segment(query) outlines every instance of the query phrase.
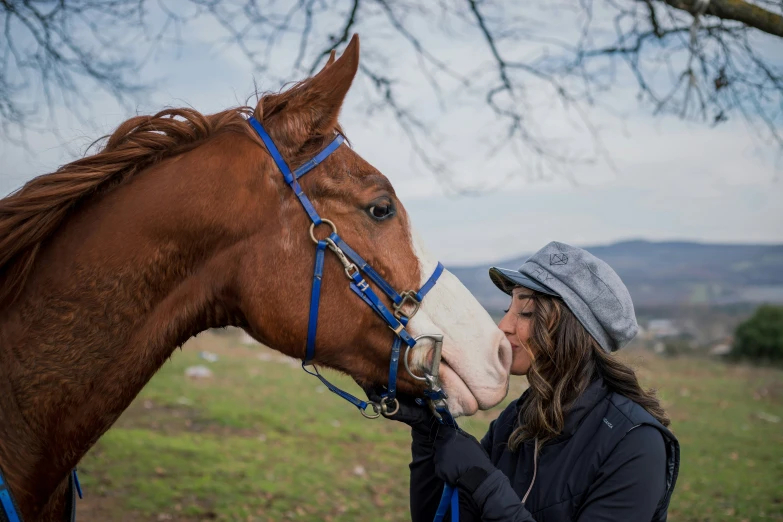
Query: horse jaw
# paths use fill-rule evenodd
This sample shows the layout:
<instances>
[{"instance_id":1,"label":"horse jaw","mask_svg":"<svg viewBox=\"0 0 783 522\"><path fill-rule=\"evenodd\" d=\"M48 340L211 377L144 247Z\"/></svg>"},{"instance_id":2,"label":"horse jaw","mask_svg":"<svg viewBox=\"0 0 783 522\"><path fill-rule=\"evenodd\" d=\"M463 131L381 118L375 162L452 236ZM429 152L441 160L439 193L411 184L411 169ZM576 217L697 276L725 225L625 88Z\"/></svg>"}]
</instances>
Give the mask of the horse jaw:
<instances>
[{"instance_id":1,"label":"horse jaw","mask_svg":"<svg viewBox=\"0 0 783 522\"><path fill-rule=\"evenodd\" d=\"M472 415L477 411L492 408L507 395L511 360L511 347L506 338L486 311L462 283L448 269L444 271L437 283L423 300L421 307L409 323L408 330L414 336L426 334L440 334L444 335L440 376L443 388L449 396L447 403L453 416ZM411 228L411 238L415 254L418 259L422 276L421 286L425 283L437 266L437 262L429 255L415 231ZM415 349L410 356L411 367L423 368L428 366L431 350Z\"/></svg>"}]
</instances>

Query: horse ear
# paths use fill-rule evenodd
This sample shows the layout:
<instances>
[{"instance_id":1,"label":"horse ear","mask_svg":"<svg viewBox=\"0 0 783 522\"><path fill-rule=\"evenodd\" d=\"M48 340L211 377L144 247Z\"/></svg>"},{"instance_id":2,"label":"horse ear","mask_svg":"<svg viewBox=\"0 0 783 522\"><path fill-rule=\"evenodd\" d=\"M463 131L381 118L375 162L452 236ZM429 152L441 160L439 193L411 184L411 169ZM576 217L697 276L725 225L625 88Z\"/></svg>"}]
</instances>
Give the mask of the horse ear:
<instances>
[{"instance_id":1,"label":"horse ear","mask_svg":"<svg viewBox=\"0 0 783 522\"><path fill-rule=\"evenodd\" d=\"M307 115L311 120L309 127L311 134L323 134L332 131L336 126L339 113L341 107L358 69L359 59L359 40L358 35L354 35L340 58L335 60L335 52L333 51L326 66L316 75L304 83L301 95L303 100L308 101Z\"/></svg>"},{"instance_id":2,"label":"horse ear","mask_svg":"<svg viewBox=\"0 0 783 522\"><path fill-rule=\"evenodd\" d=\"M359 38L355 34L339 59L333 60L333 54L326 65L319 73L286 92L266 97L262 100L263 105L262 117L271 123L270 130L279 145L293 153L312 136L328 135L337 127L338 116L345 97L358 70L359 56Z\"/></svg>"}]
</instances>

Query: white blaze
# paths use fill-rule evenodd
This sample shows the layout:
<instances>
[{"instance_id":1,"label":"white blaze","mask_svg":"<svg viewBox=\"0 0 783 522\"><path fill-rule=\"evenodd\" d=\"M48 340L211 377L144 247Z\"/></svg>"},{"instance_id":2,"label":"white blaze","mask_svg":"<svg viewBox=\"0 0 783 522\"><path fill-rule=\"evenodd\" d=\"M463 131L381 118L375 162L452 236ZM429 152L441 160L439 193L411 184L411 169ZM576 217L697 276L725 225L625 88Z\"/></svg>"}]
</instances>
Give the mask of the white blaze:
<instances>
[{"instance_id":1,"label":"white blaze","mask_svg":"<svg viewBox=\"0 0 783 522\"><path fill-rule=\"evenodd\" d=\"M408 330L414 337L425 334L440 334L444 336L440 374L444 389L449 397L447 403L453 415L471 415L479 409L488 409L501 401L507 393L511 355L511 348L506 338L486 311L458 279L445 269L436 284L425 297L420 309L409 323ZM427 253L415 231L411 230L411 237L415 253L418 258L422 277L421 285L428 281L438 263ZM422 348L430 341L422 340L414 348L409 361L413 369L428 366L431 350Z\"/></svg>"}]
</instances>

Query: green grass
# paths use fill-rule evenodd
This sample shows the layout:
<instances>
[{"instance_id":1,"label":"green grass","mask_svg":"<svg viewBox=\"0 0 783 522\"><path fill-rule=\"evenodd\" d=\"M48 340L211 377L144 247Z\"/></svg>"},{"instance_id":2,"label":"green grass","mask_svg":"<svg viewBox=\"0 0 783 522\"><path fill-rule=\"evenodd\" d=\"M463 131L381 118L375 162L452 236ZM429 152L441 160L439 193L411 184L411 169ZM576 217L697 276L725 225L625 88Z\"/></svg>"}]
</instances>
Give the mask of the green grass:
<instances>
[{"instance_id":1,"label":"green grass","mask_svg":"<svg viewBox=\"0 0 783 522\"><path fill-rule=\"evenodd\" d=\"M83 460L79 470L87 497L79 505L81 521L116 520L226 520L249 521L284 520L409 520L407 500L409 441L407 428L389 420L366 420L351 406L330 393L316 380L268 349L244 347L235 337L202 334L164 366L123 416ZM783 371L724 366L723 364L695 359L662 360L650 355L628 357L647 384L659 388L682 446L681 473L670 510L671 521L783 520L783 421L771 423L769 415L783 418ZM469 431L481 436L502 406L461 422ZM195 364L207 365L215 373L212 379L194 380L184 377L184 369ZM197 355L203 348L220 354L216 363L205 363ZM349 378L331 375L338 385L359 392ZM508 401L518 396L526 382L516 378Z\"/></svg>"},{"instance_id":2,"label":"green grass","mask_svg":"<svg viewBox=\"0 0 783 522\"><path fill-rule=\"evenodd\" d=\"M671 508L672 520L704 521L727 520L783 520L783 421L783 374L780 370L737 367L697 359L652 360L644 373L646 382L660 389L661 396L672 418L674 431L681 443L681 471Z\"/></svg>"}]
</instances>

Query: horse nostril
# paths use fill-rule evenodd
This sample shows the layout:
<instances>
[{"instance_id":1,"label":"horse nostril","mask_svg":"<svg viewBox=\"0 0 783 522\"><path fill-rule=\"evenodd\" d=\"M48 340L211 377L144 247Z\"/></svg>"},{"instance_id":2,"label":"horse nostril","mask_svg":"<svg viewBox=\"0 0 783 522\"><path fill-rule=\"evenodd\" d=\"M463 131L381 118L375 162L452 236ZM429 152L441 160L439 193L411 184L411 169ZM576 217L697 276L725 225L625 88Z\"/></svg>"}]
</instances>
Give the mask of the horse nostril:
<instances>
[{"instance_id":1,"label":"horse nostril","mask_svg":"<svg viewBox=\"0 0 783 522\"><path fill-rule=\"evenodd\" d=\"M507 360L507 350L504 350L504 346L503 343L500 343L498 349L498 358L501 365L504 369L508 367L508 363L511 362Z\"/></svg>"}]
</instances>

